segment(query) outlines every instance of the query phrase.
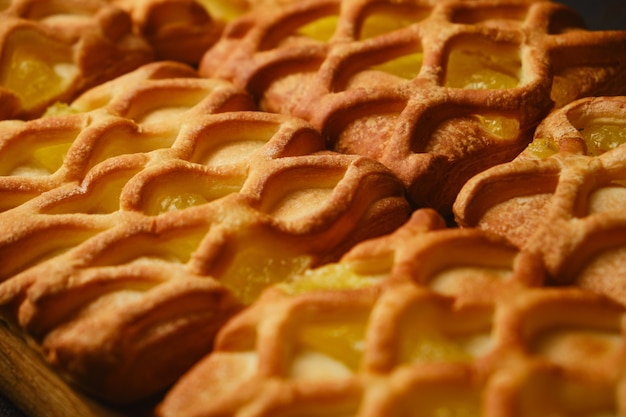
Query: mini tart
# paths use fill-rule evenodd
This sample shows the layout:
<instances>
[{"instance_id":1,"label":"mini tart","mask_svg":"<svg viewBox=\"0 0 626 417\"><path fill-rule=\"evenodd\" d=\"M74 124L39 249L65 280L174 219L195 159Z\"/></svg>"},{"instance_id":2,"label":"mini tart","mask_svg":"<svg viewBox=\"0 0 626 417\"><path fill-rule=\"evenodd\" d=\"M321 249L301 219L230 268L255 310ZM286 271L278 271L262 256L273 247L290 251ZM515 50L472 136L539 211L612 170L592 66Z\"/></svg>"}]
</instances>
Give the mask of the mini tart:
<instances>
[{"instance_id":1,"label":"mini tart","mask_svg":"<svg viewBox=\"0 0 626 417\"><path fill-rule=\"evenodd\" d=\"M0 118L35 118L41 115L47 107L57 101L70 101L89 88L133 70L155 59L153 50L142 38L134 34L131 19L127 13L103 0L72 0L68 1L54 0L35 1L29 0L10 1L0 13L0 96L12 97L8 106L5 101L0 109Z\"/></svg>"},{"instance_id":2,"label":"mini tart","mask_svg":"<svg viewBox=\"0 0 626 417\"><path fill-rule=\"evenodd\" d=\"M90 90L67 106L54 106L46 117L29 122L0 121L4 135L0 141L0 159L16 165L3 176L1 195L6 202L0 221L8 230L0 239L0 309L3 319L14 323L54 369L78 387L107 403L126 404L149 398L163 391L197 360L211 350L214 335L227 319L255 300L262 289L313 266L336 260L357 242L392 231L407 219L410 211L401 182L379 163L364 157L326 152L322 137L304 120L256 111L249 96L225 81L200 78L192 68L180 63L158 61Z\"/></svg>"},{"instance_id":3,"label":"mini tart","mask_svg":"<svg viewBox=\"0 0 626 417\"><path fill-rule=\"evenodd\" d=\"M157 416L291 416L296 415L323 416L335 414L364 417L408 415L415 410L431 415L521 416L588 413L618 413L625 406L621 390L626 350L624 342L624 307L596 294L577 288L545 287L540 259L480 230L446 229L430 213L419 211L395 234L361 243L337 262L308 272L290 282L268 288L255 303L228 322L218 334L214 351L191 369L170 391L157 409Z\"/></svg>"},{"instance_id":4,"label":"mini tart","mask_svg":"<svg viewBox=\"0 0 626 417\"><path fill-rule=\"evenodd\" d=\"M623 208L626 201L626 96L581 99L553 113L545 119L536 131L534 140L522 154L511 162L494 167L472 178L459 194L454 209L457 221L462 227L477 227L504 236L515 243L541 255L553 280L563 284L575 284L604 294L626 304L626 291L623 284L626 247L626 219Z\"/></svg>"},{"instance_id":5,"label":"mini tart","mask_svg":"<svg viewBox=\"0 0 626 417\"><path fill-rule=\"evenodd\" d=\"M308 120L328 138L330 148L341 152L365 155L381 161L403 180L415 205L433 207L443 214L450 214L453 201L465 181L482 170L515 157L531 141L533 128L554 106L559 107L577 98L607 92L618 94L626 89L626 31L594 32L583 29L582 19L566 7L550 2L494 0L475 2L449 0L441 1L307 0L285 8L260 10L235 20L226 29L220 41L205 54L199 71L204 76L224 78L251 92L265 111L289 114Z\"/></svg>"}]
</instances>

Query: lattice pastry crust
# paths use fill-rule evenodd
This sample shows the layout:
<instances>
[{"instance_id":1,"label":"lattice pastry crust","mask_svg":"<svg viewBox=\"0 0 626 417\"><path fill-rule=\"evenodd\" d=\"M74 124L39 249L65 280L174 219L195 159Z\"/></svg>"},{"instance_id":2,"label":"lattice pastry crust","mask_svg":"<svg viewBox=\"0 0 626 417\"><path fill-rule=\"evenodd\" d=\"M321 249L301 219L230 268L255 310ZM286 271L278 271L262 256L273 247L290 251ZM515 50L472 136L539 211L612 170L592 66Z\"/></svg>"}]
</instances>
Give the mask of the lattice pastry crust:
<instances>
[{"instance_id":1,"label":"lattice pastry crust","mask_svg":"<svg viewBox=\"0 0 626 417\"><path fill-rule=\"evenodd\" d=\"M442 228L443 219L436 220L431 213L417 211L407 225L390 236L362 243L337 263L315 269L289 283L269 288L254 305L227 323L218 336L214 352L201 361L171 389L158 409L158 416L328 416L424 416L447 415L480 416L596 415L624 413L623 372L626 352L624 342L624 308L598 295L576 288L543 287L540 258L477 230Z\"/></svg>"},{"instance_id":2,"label":"lattice pastry crust","mask_svg":"<svg viewBox=\"0 0 626 417\"><path fill-rule=\"evenodd\" d=\"M221 40L204 56L200 69L202 75L227 79L253 93L264 110L294 115L306 119L326 135L333 149L370 156L382 162L403 180L415 202L447 214L460 188L467 179L486 168L513 159L531 139L531 130L554 105L561 106L579 97L624 90L626 75L626 32L593 32L582 29L582 20L570 10L558 4L542 1L455 1L307 0L282 9L258 10L233 22L226 30Z\"/></svg>"},{"instance_id":3,"label":"lattice pastry crust","mask_svg":"<svg viewBox=\"0 0 626 417\"><path fill-rule=\"evenodd\" d=\"M154 56L152 48L140 37L134 34L131 20L127 13L103 0L16 0L4 3L0 10L0 95L2 102L0 109L0 119L17 118L34 118L40 116L47 107L56 101L70 101L89 88L123 74L153 60Z\"/></svg>"},{"instance_id":4,"label":"lattice pastry crust","mask_svg":"<svg viewBox=\"0 0 626 417\"><path fill-rule=\"evenodd\" d=\"M462 190L455 204L455 212L459 224L466 227L477 227L505 236L515 243L541 255L553 280L563 284L576 284L607 295L626 304L625 270L624 265L626 250L626 216L623 209L626 199L626 129L626 96L581 99L548 116L537 129L534 140L524 152L512 162L495 167L473 178Z\"/></svg>"},{"instance_id":5,"label":"lattice pastry crust","mask_svg":"<svg viewBox=\"0 0 626 417\"><path fill-rule=\"evenodd\" d=\"M139 400L162 390L211 348L213 335L228 317L254 300L263 288L317 264L335 260L358 241L392 231L408 217L409 209L401 182L377 161L325 151L322 137L303 120L255 111L250 97L225 81L199 78L194 70L180 63L161 62L148 65L89 91L67 107L56 106L56 115L28 122L1 121L0 159L5 170L0 189L4 205L0 220L9 230L0 237L0 303L4 316L16 323L60 372L100 398L119 403Z\"/></svg>"}]
</instances>

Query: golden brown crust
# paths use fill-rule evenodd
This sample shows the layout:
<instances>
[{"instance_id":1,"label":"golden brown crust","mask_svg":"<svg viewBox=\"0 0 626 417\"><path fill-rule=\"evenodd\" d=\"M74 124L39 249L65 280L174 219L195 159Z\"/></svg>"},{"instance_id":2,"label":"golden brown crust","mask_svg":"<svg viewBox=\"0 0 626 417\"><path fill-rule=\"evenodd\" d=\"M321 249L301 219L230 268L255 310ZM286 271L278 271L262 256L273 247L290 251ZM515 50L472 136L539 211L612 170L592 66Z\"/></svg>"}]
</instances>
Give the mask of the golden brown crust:
<instances>
[{"instance_id":1,"label":"golden brown crust","mask_svg":"<svg viewBox=\"0 0 626 417\"><path fill-rule=\"evenodd\" d=\"M1 12L0 52L2 56L1 84L4 94L13 94L20 103L5 113L3 118L34 118L40 116L48 106L57 101L71 101L88 88L121 75L153 60L155 55L149 45L140 37L134 34L130 17L120 9L100 0L78 1L34 1L25 0L11 2L10 6Z\"/></svg>"},{"instance_id":2,"label":"golden brown crust","mask_svg":"<svg viewBox=\"0 0 626 417\"><path fill-rule=\"evenodd\" d=\"M129 403L157 394L212 348L213 336L226 320L255 299L265 286L281 281L307 267L337 259L358 241L392 231L408 217L409 208L401 182L379 163L360 156L351 156L325 151L322 137L304 120L255 111L249 96L225 81L200 78L192 68L177 62L155 62L87 92L58 114L28 122L5 121L0 156L16 161L6 174L2 191L8 202L0 220L11 228L0 240L0 253L9 260L0 267L0 302L4 316L18 324L42 350L46 360L68 379L97 397L116 403Z\"/></svg>"},{"instance_id":3,"label":"golden brown crust","mask_svg":"<svg viewBox=\"0 0 626 417\"><path fill-rule=\"evenodd\" d=\"M174 60L192 65L196 65L208 48L212 46L219 37L226 22L214 16L199 2L195 0L113 0L112 2L128 12L131 16L134 24L141 35L148 41L155 51L157 60Z\"/></svg>"},{"instance_id":4,"label":"golden brown crust","mask_svg":"<svg viewBox=\"0 0 626 417\"><path fill-rule=\"evenodd\" d=\"M202 360L171 389L157 410L159 416L217 416L228 415L289 416L305 411L316 417L339 411L356 416L396 415L410 409L469 412L473 415L514 415L520 408L533 415L550 412L605 411L621 409L620 385L624 380L620 370L626 360L623 333L624 307L582 289L543 288L541 263L531 255L479 230L440 229L427 212L417 211L412 220L390 236L360 244L337 264L313 270L291 282L268 289L255 304L235 317L219 332L214 352ZM381 248L386 246L392 260L376 280L372 281L374 259L384 257ZM566 393L571 389L590 399L587 406ZM340 289L332 279L324 281L324 274L349 284ZM351 270L353 281L344 274Z\"/></svg>"},{"instance_id":5,"label":"golden brown crust","mask_svg":"<svg viewBox=\"0 0 626 417\"><path fill-rule=\"evenodd\" d=\"M200 67L201 74L225 78L252 92L265 110L294 115L307 119L327 135L333 148L342 152L366 155L382 162L403 180L416 205L432 207L443 213L448 212L462 184L473 175L493 165L510 160L529 142L534 127L553 106L553 96L563 87L567 97L558 98L559 107L576 98L609 90L618 95L626 69L626 32L590 32L581 28L582 22L570 9L548 2L520 1L446 2L389 2L324 0L303 2L278 10L259 11L236 20L228 26L222 38L204 57ZM395 23L385 22L385 13L393 17ZM381 18L380 27L371 22ZM400 57L408 63L396 63Z\"/></svg>"},{"instance_id":6,"label":"golden brown crust","mask_svg":"<svg viewBox=\"0 0 626 417\"><path fill-rule=\"evenodd\" d=\"M272 417L450 415L520 416L626 415L625 344L626 184L626 97L626 31L587 31L580 16L565 6L542 0L233 0L17 0L0 6L0 85L39 86L27 77L39 74L50 94L0 90L0 119L0 125L0 389L32 415L96 417L187 416Z\"/></svg>"},{"instance_id":7,"label":"golden brown crust","mask_svg":"<svg viewBox=\"0 0 626 417\"><path fill-rule=\"evenodd\" d=\"M473 178L460 193L455 204L455 211L459 224L468 227L478 227L503 235L517 244L542 255L553 279L561 283L577 283L624 302L624 290L618 283L623 273L619 260L623 258L625 219L623 215L624 189L624 139L626 107L625 96L581 99L548 116L537 129L533 143L514 161L493 168Z\"/></svg>"}]
</instances>

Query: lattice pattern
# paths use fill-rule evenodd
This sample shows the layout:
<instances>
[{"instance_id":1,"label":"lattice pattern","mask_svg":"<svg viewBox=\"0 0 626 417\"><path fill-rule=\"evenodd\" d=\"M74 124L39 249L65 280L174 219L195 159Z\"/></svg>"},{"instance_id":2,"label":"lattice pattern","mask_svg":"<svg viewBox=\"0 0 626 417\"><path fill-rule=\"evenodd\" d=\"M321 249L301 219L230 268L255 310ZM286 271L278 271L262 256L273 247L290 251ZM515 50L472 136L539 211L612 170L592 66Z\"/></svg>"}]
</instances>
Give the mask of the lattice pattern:
<instances>
[{"instance_id":1,"label":"lattice pattern","mask_svg":"<svg viewBox=\"0 0 626 417\"><path fill-rule=\"evenodd\" d=\"M0 190L4 206L0 221L8 228L0 238L0 303L6 315L15 319L41 347L49 361L95 394L117 402L135 400L160 391L211 347L213 334L226 319L254 299L263 288L314 265L335 260L358 241L392 231L408 217L409 207L400 181L381 165L370 159L327 152L321 137L303 120L255 111L250 97L225 81L199 78L190 67L172 63L154 63L89 91L69 106L56 106L49 112L56 114L30 122L5 121L1 123L0 164L4 169Z\"/></svg>"},{"instance_id":2,"label":"lattice pattern","mask_svg":"<svg viewBox=\"0 0 626 417\"><path fill-rule=\"evenodd\" d=\"M626 142L626 97L601 97L577 101L550 115L537 129L534 140L516 160L493 168L472 179L461 192L454 208L459 223L465 226L474 226L497 233L530 250L542 255L553 280L561 283L580 285L606 294L626 304L626 294L623 283L624 273L623 262L626 251L626 217L623 209L626 202L626 149L622 144Z\"/></svg>"},{"instance_id":3,"label":"lattice pattern","mask_svg":"<svg viewBox=\"0 0 626 417\"><path fill-rule=\"evenodd\" d=\"M56 101L71 101L86 89L125 73L153 60L155 55L146 41L133 33L132 23L129 14L103 0L72 0L68 1L54 0L37 1L31 0L16 0L5 2L0 7L0 49L2 56L0 63L0 97L2 101L0 108L0 119L39 117L48 106Z\"/></svg>"},{"instance_id":4,"label":"lattice pattern","mask_svg":"<svg viewBox=\"0 0 626 417\"><path fill-rule=\"evenodd\" d=\"M614 95L624 90L626 75L626 32L592 32L582 29L582 20L564 6L544 1L444 1L318 0L300 2L292 7L273 11L258 11L237 20L227 28L223 38L204 56L200 69L202 75L225 78L253 93L264 110L295 115L310 121L327 136L333 149L370 156L384 163L403 180L415 202L448 214L458 190L468 178L490 166L508 161L518 154L532 138L530 131L554 105L561 106L579 97L611 91Z\"/></svg>"},{"instance_id":5,"label":"lattice pattern","mask_svg":"<svg viewBox=\"0 0 626 417\"><path fill-rule=\"evenodd\" d=\"M339 262L309 272L290 285L282 284L267 290L256 304L227 324L218 336L215 351L193 368L168 394L159 408L159 416L197 415L210 416L434 416L451 415L474 416L605 415L620 414L625 406L620 387L625 357L623 307L582 289L542 287L542 268L538 258L477 230L445 229L430 215L418 211L408 225L390 237L367 242Z\"/></svg>"}]
</instances>

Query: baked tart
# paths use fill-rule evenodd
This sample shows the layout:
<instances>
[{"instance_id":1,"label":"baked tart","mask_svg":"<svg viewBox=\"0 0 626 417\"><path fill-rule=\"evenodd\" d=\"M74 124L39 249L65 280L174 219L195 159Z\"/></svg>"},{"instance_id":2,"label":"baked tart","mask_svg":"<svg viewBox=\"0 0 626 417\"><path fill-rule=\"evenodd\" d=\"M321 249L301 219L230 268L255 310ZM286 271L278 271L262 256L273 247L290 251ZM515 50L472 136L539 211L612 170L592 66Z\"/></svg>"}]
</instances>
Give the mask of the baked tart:
<instances>
[{"instance_id":1,"label":"baked tart","mask_svg":"<svg viewBox=\"0 0 626 417\"><path fill-rule=\"evenodd\" d=\"M579 97L622 92L626 87L626 31L589 31L584 28L583 21L574 11L562 5L545 1L503 0L473 1L307 0L284 8L259 10L234 20L226 29L220 41L205 54L199 72L205 76L223 78L251 92L265 111L294 115L308 120L327 137L330 148L345 153L366 155L382 162L402 179L415 205L432 207L447 215L458 192L467 179L488 167L510 160L520 152L532 138L532 130L549 111Z\"/></svg>"},{"instance_id":2,"label":"baked tart","mask_svg":"<svg viewBox=\"0 0 626 417\"><path fill-rule=\"evenodd\" d=\"M156 62L94 88L66 106L55 106L45 118L25 122L1 121L0 159L6 170L0 192L5 205L0 216L5 232L0 239L0 309L4 319L14 324L59 373L94 396L116 404L137 402L162 391L211 348L214 334L228 318L253 301L265 286L285 280L306 268L336 260L358 241L392 231L409 217L409 207L401 182L379 163L371 159L325 151L322 137L304 120L256 111L250 96L225 81L200 78L192 68L180 63Z\"/></svg>"}]
</instances>

